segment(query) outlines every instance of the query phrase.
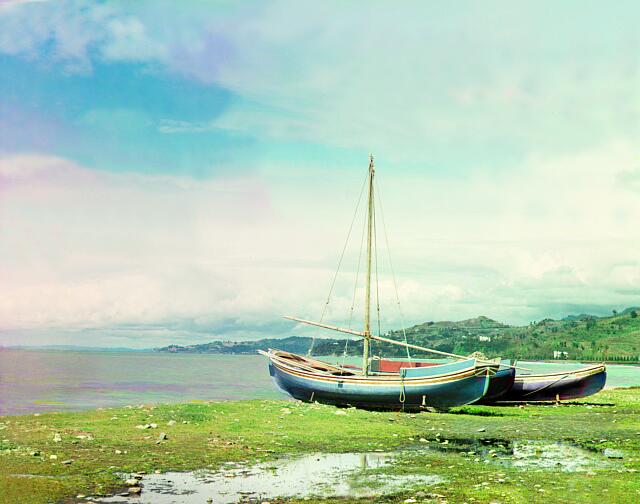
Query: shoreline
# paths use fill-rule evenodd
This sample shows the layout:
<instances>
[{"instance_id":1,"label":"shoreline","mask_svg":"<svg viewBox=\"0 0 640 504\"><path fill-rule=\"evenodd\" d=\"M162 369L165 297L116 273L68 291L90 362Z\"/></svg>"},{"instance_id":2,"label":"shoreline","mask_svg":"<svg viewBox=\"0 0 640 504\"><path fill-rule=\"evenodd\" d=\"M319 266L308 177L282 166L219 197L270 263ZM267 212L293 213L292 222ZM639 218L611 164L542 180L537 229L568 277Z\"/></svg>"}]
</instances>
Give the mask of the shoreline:
<instances>
[{"instance_id":1,"label":"shoreline","mask_svg":"<svg viewBox=\"0 0 640 504\"><path fill-rule=\"evenodd\" d=\"M385 497L386 502L400 502L425 492L442 495L451 502L530 502L543 493L552 502L573 498L588 502L594 497L593 488L606 488L610 502L625 502L622 498L640 492L640 478L625 473L640 471L640 388L609 389L585 400L554 405L498 406L463 406L446 413L418 413L374 412L281 400L224 401L133 406L73 412L0 417L0 486L6 489L0 502L87 502L74 496L112 494L124 488L122 474L220 469L226 462L252 464L315 453L352 453L387 452L397 454L398 462L376 469L383 480L402 474L435 474L444 482L425 488L419 484L406 486ZM606 465L584 472L548 471L548 479L537 473L499 464L495 453L468 455L477 448L450 450L468 444L489 442L507 446L525 443L569 443L578 448L603 454L606 449L625 453L613 470ZM571 496L561 489L571 487Z\"/></svg>"},{"instance_id":2,"label":"shoreline","mask_svg":"<svg viewBox=\"0 0 640 504\"><path fill-rule=\"evenodd\" d=\"M51 352L62 353L72 352L81 353L122 354L147 354L177 356L254 356L259 354L256 352L240 352L236 353L214 352L174 352L152 348L135 349L136 348L80 347L63 348L30 346L0 346L0 352L5 351ZM640 360L634 361L608 360L599 360L585 359L581 360L569 359L556 359L541 358L537 359L517 359L517 362L556 364L582 364L603 363L607 365L640 367ZM314 356L317 358L342 358L342 354L337 354L333 355L328 355ZM349 355L348 357L353 358L358 357L358 355ZM439 360L436 357L432 360Z\"/></svg>"}]
</instances>

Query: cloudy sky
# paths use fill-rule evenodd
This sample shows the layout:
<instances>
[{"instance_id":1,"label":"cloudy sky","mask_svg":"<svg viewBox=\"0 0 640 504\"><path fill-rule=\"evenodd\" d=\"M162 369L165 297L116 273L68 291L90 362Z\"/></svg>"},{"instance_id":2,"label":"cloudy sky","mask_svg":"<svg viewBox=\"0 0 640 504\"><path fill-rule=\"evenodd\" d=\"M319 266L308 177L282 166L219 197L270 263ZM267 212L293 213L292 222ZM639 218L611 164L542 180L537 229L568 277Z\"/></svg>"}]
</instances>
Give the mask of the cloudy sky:
<instances>
[{"instance_id":1,"label":"cloudy sky","mask_svg":"<svg viewBox=\"0 0 640 504\"><path fill-rule=\"evenodd\" d=\"M319 318L367 168L369 152L374 153L405 322L466 318L482 314L511 324L587 311L600 314L640 303L640 33L637 29L640 8L636 1L489 2L385 2L229 1L180 3L154 0L146 2L0 1L0 344L65 344L144 347L167 344L310 334L279 317L283 314ZM344 324L353 293L360 231L357 225L325 319ZM379 261L383 327L392 328L401 324L382 240Z\"/></svg>"}]
</instances>

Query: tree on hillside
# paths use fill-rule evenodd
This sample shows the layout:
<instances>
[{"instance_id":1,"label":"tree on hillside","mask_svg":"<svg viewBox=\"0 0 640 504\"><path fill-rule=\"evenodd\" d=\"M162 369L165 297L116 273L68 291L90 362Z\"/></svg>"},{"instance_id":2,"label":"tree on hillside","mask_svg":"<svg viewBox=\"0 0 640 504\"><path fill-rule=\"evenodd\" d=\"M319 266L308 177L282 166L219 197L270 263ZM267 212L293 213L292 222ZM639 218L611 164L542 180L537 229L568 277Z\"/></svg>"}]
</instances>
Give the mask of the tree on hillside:
<instances>
[{"instance_id":1,"label":"tree on hillside","mask_svg":"<svg viewBox=\"0 0 640 504\"><path fill-rule=\"evenodd\" d=\"M637 318L638 315L636 311L634 310L633 309L630 313L630 317L633 318Z\"/></svg>"},{"instance_id":2,"label":"tree on hillside","mask_svg":"<svg viewBox=\"0 0 640 504\"><path fill-rule=\"evenodd\" d=\"M614 317L618 315L618 311L615 309L613 309L612 312Z\"/></svg>"},{"instance_id":3,"label":"tree on hillside","mask_svg":"<svg viewBox=\"0 0 640 504\"><path fill-rule=\"evenodd\" d=\"M596 326L596 322L595 318L591 317L590 317L586 319L586 327L587 329L591 329Z\"/></svg>"}]
</instances>

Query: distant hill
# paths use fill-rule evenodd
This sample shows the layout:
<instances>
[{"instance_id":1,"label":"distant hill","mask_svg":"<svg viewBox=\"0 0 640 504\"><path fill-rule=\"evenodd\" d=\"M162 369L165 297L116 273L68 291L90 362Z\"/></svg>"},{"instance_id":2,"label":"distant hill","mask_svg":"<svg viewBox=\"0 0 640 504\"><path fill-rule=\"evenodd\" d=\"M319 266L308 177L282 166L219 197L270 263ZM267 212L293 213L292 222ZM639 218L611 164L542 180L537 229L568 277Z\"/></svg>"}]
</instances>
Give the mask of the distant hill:
<instances>
[{"instance_id":1,"label":"distant hill","mask_svg":"<svg viewBox=\"0 0 640 504\"><path fill-rule=\"evenodd\" d=\"M604 360L625 362L638 361L640 356L640 308L633 307L607 317L599 317L584 314L568 317L561 320L546 319L523 326L510 326L483 316L455 322L447 321L422 323L406 329L407 340L411 343L442 351L464 355L480 351L491 357L498 356L522 359L554 359L554 352L562 352L560 358L580 360ZM265 339L245 342L215 341L205 344L185 346L173 345L157 349L162 352L209 353L226 354L254 354L259 349L275 348L296 353L306 353L313 338L294 336L282 339ZM316 339L313 354L318 355L338 355L343 353L345 346L345 338ZM372 346L373 354L400 357L406 355L405 349L398 346L373 341ZM347 354L352 355L362 354L362 341L349 341ZM402 341L404 336L401 330L388 332L387 337ZM413 356L426 356L430 355L412 351Z\"/></svg>"},{"instance_id":2,"label":"distant hill","mask_svg":"<svg viewBox=\"0 0 640 504\"><path fill-rule=\"evenodd\" d=\"M254 354L259 350L266 350L270 348L275 348L296 353L307 353L313 339L309 337L303 337L293 336L288 338L278 339L264 339L253 341L214 341L207 343L183 346L173 345L156 349L156 351L165 352L231 354ZM339 342L344 344L344 339Z\"/></svg>"}]
</instances>

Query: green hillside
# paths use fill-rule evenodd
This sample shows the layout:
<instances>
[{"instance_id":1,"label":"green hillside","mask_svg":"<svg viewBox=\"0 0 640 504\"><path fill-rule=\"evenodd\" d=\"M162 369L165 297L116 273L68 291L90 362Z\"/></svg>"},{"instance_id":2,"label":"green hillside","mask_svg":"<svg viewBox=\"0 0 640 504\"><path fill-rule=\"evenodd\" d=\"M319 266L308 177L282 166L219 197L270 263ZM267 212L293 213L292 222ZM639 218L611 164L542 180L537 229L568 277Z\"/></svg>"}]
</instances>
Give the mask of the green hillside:
<instances>
[{"instance_id":1,"label":"green hillside","mask_svg":"<svg viewBox=\"0 0 640 504\"><path fill-rule=\"evenodd\" d=\"M554 352L564 352L556 358L578 360L637 362L640 358L640 308L629 308L621 312L608 317L598 317L590 315L571 316L561 320L546 319L523 326L506 325L483 316L456 322L428 322L405 329L408 342L442 351L466 355L478 350L490 357L502 356L507 358L548 360L554 358ZM297 353L306 353L311 343L311 337L294 337L282 339L268 339L241 342L219 341L197 345L183 346L173 345L156 350L168 352L243 354L253 354L259 349L276 348ZM317 355L341 355L345 348L345 338L323 338L316 340L313 353ZM406 355L405 349L395 345L372 342L373 354L401 357ZM350 341L347 350L348 355L359 355L362 351L362 341ZM402 330L390 331L384 336L403 341ZM434 355L412 351L413 356L429 357Z\"/></svg>"},{"instance_id":2,"label":"green hillside","mask_svg":"<svg viewBox=\"0 0 640 504\"><path fill-rule=\"evenodd\" d=\"M565 352L560 358L582 360L638 361L640 354L640 319L637 308L629 308L621 313L617 313L609 317L597 317L589 315L572 316L562 320L545 319L525 326L508 326L484 317L480 317L459 322L442 322L421 324L407 329L407 337L412 343L444 351L461 354L467 354L477 350L491 356L502 356L523 359L554 359L554 351ZM402 332L394 331L389 334L392 339L402 339ZM393 351L397 355L402 355L403 349ZM385 347L385 352L392 350Z\"/></svg>"}]
</instances>

